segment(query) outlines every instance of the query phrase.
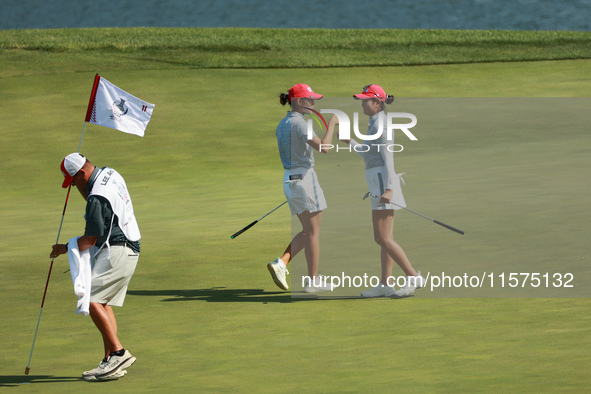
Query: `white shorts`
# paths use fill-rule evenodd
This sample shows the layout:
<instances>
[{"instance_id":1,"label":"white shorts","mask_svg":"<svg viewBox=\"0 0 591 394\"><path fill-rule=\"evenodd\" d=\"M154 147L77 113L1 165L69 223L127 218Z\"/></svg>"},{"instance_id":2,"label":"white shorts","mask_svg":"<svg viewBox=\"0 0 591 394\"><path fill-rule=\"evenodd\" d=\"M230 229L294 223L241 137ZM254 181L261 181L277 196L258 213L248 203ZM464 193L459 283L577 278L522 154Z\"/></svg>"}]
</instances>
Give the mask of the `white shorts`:
<instances>
[{"instance_id":1,"label":"white shorts","mask_svg":"<svg viewBox=\"0 0 591 394\"><path fill-rule=\"evenodd\" d=\"M113 306L122 306L127 292L128 285L137 265L139 254L128 247L121 245L112 245L110 248L110 259L108 250L105 246L98 254L92 270L91 278L91 293L90 302L105 304Z\"/></svg>"},{"instance_id":2,"label":"white shorts","mask_svg":"<svg viewBox=\"0 0 591 394\"><path fill-rule=\"evenodd\" d=\"M289 204L292 215L300 214L306 211L313 212L323 211L327 206L323 191L319 184L317 175L313 169L301 168L295 168L290 170L286 169L284 173L283 184L284 193Z\"/></svg>"},{"instance_id":3,"label":"white shorts","mask_svg":"<svg viewBox=\"0 0 591 394\"><path fill-rule=\"evenodd\" d=\"M406 205L401 187L401 175L396 174L392 188L392 197L391 201L397 205L391 204L384 204L380 203L380 198L386 189L387 173L385 167L373 167L375 168L366 169L366 179L370 194L378 197L379 198L371 197L372 210L392 210L390 209L398 210L406 207Z\"/></svg>"}]
</instances>

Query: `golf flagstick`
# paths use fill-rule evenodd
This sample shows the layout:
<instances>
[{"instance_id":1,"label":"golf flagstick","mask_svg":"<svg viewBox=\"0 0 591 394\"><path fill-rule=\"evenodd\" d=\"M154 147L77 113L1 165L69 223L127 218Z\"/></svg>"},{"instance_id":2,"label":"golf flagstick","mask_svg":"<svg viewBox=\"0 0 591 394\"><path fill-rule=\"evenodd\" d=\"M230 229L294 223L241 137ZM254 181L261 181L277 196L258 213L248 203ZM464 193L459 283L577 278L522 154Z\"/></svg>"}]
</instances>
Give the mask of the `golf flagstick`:
<instances>
[{"instance_id":1,"label":"golf flagstick","mask_svg":"<svg viewBox=\"0 0 591 394\"><path fill-rule=\"evenodd\" d=\"M25 375L29 375L31 361L38 330L43 309L49 282L55 257L52 258L42 300L40 310L33 340L30 354L27 366L25 371ZM100 78L99 74L96 74L85 119L81 136L77 152L80 152L81 147L86 125L90 118L92 111L92 105L94 101ZM71 185L70 184L67 194L58 231L57 235L56 244L58 244L67 205L71 189Z\"/></svg>"},{"instance_id":2,"label":"golf flagstick","mask_svg":"<svg viewBox=\"0 0 591 394\"><path fill-rule=\"evenodd\" d=\"M53 266L54 258L52 258L51 261L49 271L47 278L44 292L41 304L40 310L33 340L30 354L27 366L25 371L25 375L29 375L31 361L35 343L41 317L43 309L49 282ZM70 184L66 198L59 227L57 235L56 244L58 243L62 227L71 188Z\"/></svg>"},{"instance_id":3,"label":"golf flagstick","mask_svg":"<svg viewBox=\"0 0 591 394\"><path fill-rule=\"evenodd\" d=\"M246 231L252 227L267 216L288 202L286 201L281 204L260 218L254 221L231 236L231 240L237 237L241 234Z\"/></svg>"}]
</instances>

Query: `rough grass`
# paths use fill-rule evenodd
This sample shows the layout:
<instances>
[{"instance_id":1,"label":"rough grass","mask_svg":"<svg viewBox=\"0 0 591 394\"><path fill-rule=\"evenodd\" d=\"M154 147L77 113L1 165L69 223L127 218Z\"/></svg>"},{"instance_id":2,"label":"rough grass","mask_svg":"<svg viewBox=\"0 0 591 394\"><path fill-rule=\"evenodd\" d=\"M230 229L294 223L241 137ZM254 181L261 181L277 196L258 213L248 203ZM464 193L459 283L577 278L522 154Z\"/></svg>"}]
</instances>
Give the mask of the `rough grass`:
<instances>
[{"instance_id":1,"label":"rough grass","mask_svg":"<svg viewBox=\"0 0 591 394\"><path fill-rule=\"evenodd\" d=\"M77 71L136 69L214 68L287 68L420 65L544 60L591 59L591 33L556 31L511 31L397 30L262 29L238 28L100 28L84 29L32 30L10 30L0 31L1 76L34 74L42 70L46 73L59 72L65 68Z\"/></svg>"}]
</instances>

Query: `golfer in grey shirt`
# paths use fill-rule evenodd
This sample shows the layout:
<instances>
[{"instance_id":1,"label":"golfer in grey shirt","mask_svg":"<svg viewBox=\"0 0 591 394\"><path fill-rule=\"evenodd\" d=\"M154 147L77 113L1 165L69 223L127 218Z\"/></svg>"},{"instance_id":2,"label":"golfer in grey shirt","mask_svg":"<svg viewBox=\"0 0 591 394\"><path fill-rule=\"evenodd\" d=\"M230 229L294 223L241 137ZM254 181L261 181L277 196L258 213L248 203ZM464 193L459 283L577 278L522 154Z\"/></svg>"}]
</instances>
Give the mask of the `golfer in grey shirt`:
<instances>
[{"instance_id":1,"label":"golfer in grey shirt","mask_svg":"<svg viewBox=\"0 0 591 394\"><path fill-rule=\"evenodd\" d=\"M290 104L291 109L278 125L276 130L276 134L280 158L284 169L283 187L292 215L297 215L303 228L292 240L281 257L268 264L268 268L277 286L286 291L289 287L286 280L287 270L287 265L298 252L305 248L309 279L305 284L304 291L311 292L330 290L318 275L319 253L319 234L322 211L327 207L323 192L314 169L314 161L313 150L317 150L324 154L328 152L321 148L321 144L330 144L332 140L334 127L330 127L322 139L313 133L312 138L308 139L308 123L303 115L313 112L315 100L322 99L322 95L314 93L308 85L302 84L296 84L288 92L280 94L280 101L282 105ZM330 122L335 123L335 116Z\"/></svg>"},{"instance_id":2,"label":"golfer in grey shirt","mask_svg":"<svg viewBox=\"0 0 591 394\"><path fill-rule=\"evenodd\" d=\"M381 282L377 287L360 293L364 297L370 298L377 297L386 297L394 295L407 296L413 293L415 289L423 286L424 280L420 273L415 270L403 249L393 238L394 209L399 209L406 206L400 184L400 177L395 173L393 153L387 147L394 144L393 135L391 140L387 139L385 113L386 104L390 104L394 101L394 97L386 94L383 88L378 85L372 84L364 87L362 93L353 95L355 99L361 100L364 114L369 116L368 129L367 135L375 135L381 132L380 137L367 143L371 148L362 154L365 164L367 185L372 196L372 221L375 242L381 247L381 265L382 271ZM394 263L398 265L408 277L404 286L396 292L391 280ZM350 143L356 144L353 139ZM397 205L390 204L394 201Z\"/></svg>"}]
</instances>

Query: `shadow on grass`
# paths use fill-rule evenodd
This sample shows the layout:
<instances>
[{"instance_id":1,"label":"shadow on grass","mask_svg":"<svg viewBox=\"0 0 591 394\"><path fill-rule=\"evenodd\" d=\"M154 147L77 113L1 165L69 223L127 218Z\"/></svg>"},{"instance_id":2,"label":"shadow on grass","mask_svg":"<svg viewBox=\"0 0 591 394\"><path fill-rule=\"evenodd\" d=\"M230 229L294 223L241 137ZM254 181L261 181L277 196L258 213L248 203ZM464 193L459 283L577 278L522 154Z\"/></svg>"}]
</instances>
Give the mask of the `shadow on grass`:
<instances>
[{"instance_id":1,"label":"shadow on grass","mask_svg":"<svg viewBox=\"0 0 591 394\"><path fill-rule=\"evenodd\" d=\"M15 387L21 385L29 384L50 383L79 382L83 380L78 377L66 377L47 375L7 375L5 376L0 376L0 387Z\"/></svg>"},{"instance_id":2,"label":"shadow on grass","mask_svg":"<svg viewBox=\"0 0 591 394\"><path fill-rule=\"evenodd\" d=\"M142 296L165 297L162 301L166 302L173 301L195 301L218 302L246 302L269 303L287 303L303 301L312 301L332 299L343 299L335 297L324 297L316 295L301 293L302 295L283 292L267 292L261 289L228 289L224 287L215 287L208 289L180 290L128 290L127 294L134 296ZM357 298L355 297L346 297L349 298Z\"/></svg>"}]
</instances>

